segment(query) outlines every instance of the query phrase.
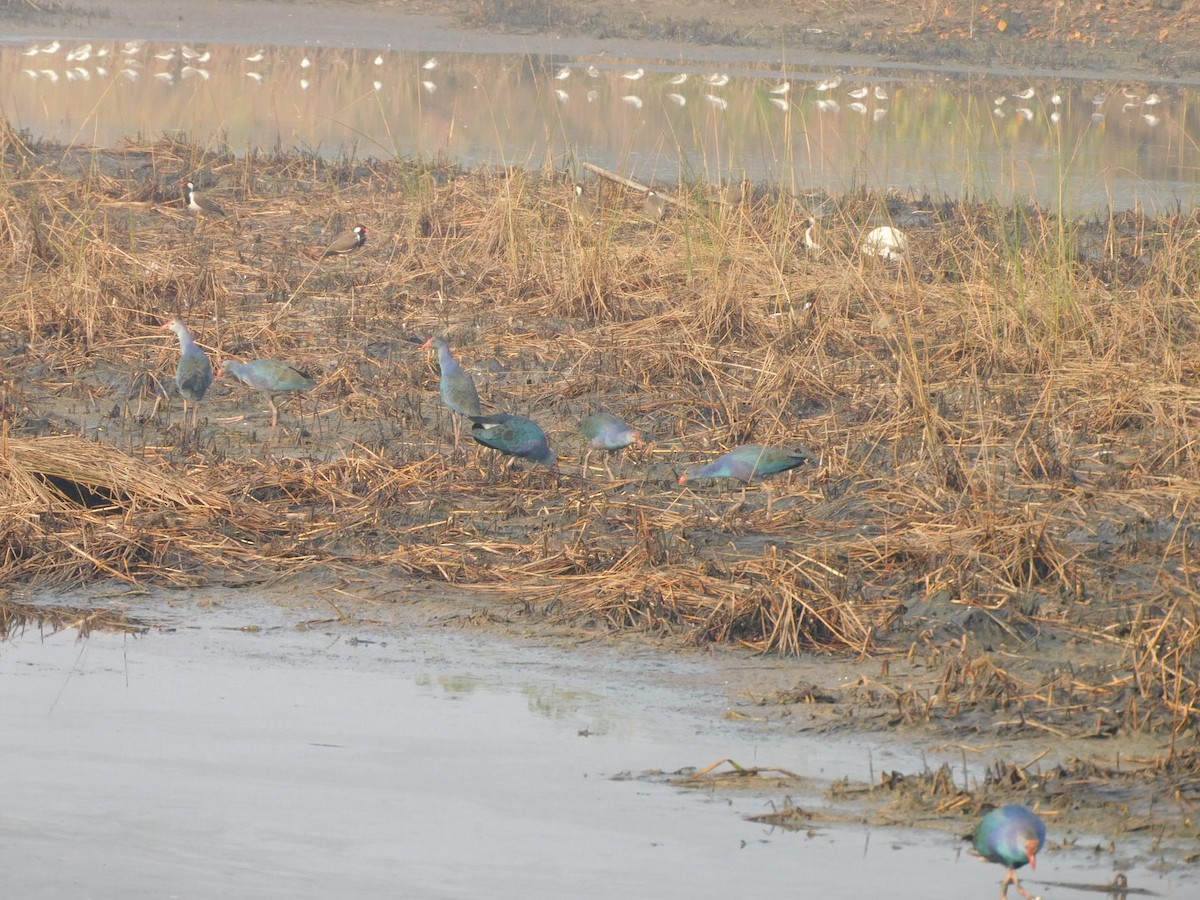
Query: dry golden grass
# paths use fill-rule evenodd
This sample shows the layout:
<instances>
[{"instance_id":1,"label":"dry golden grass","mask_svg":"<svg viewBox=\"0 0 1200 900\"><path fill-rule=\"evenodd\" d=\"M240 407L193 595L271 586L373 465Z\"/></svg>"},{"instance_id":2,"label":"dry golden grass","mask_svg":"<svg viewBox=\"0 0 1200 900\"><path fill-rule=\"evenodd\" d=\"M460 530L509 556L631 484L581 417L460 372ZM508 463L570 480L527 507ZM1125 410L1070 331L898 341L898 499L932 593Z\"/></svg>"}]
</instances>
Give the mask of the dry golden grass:
<instances>
[{"instance_id":1,"label":"dry golden grass","mask_svg":"<svg viewBox=\"0 0 1200 900\"><path fill-rule=\"evenodd\" d=\"M1191 216L1151 221L1131 212L1095 222L1061 221L1048 212L860 194L828 200L822 253L802 250L809 201L750 189L742 206L709 205L694 191L661 222L647 220L634 193L604 184L598 225L582 224L569 215L570 178L544 172L286 156L214 156L166 140L99 156L26 146L7 131L0 138L0 414L7 430L0 497L0 579L63 584L105 577L187 584L343 564L474 586L488 596L554 614L784 653L828 649L860 654L922 653L949 670L939 703L991 703L999 681L972 667L992 642L1021 647L1038 630L1086 647L1087 684L1035 665L1001 701L1049 711L1081 700L1117 727L1189 729L1197 716L1196 530L1200 250ZM431 333L446 333L489 408L534 416L563 458L563 475L502 466L480 447L452 453L432 356L417 348ZM237 386L217 384L203 404L199 435L183 430L171 380L178 348L157 326L179 314L217 360L270 355L302 365L321 382L312 395L284 405L280 433L264 428L266 402ZM674 483L680 469L743 442L810 445L822 465L748 489ZM577 420L601 407L625 416L655 441L651 448L579 471ZM864 257L855 250L867 229L890 220L909 232L912 253L902 266ZM366 248L348 259L314 262L303 253L359 221L370 229ZM235 215L199 224L180 209L178 183L190 176Z\"/></svg>"}]
</instances>

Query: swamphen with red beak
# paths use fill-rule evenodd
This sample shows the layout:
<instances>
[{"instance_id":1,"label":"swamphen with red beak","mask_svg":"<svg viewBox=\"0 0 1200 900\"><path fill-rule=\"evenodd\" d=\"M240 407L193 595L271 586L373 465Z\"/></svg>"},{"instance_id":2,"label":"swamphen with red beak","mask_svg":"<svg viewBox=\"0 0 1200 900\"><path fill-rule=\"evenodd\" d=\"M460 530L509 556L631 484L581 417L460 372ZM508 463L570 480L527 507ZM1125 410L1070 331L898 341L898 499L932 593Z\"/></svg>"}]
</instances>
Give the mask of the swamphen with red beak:
<instances>
[{"instance_id":1,"label":"swamphen with red beak","mask_svg":"<svg viewBox=\"0 0 1200 900\"><path fill-rule=\"evenodd\" d=\"M272 359L257 359L247 363L230 360L217 375L220 377L227 373L253 389L267 394L269 406L272 413L271 429L275 429L278 421L278 410L275 404L273 395L277 393L295 393L310 390L316 382L304 372L287 363Z\"/></svg>"},{"instance_id":2,"label":"swamphen with red beak","mask_svg":"<svg viewBox=\"0 0 1200 900\"><path fill-rule=\"evenodd\" d=\"M1036 868L1036 856L1046 840L1046 827L1041 818L1026 806L1013 804L990 811L981 821L975 832L973 842L974 848L985 860L1009 866L1002 884L1001 899L1006 900L1008 884L1013 884L1023 898L1032 897L1020 884L1015 870L1028 864L1032 870Z\"/></svg>"},{"instance_id":3,"label":"swamphen with red beak","mask_svg":"<svg viewBox=\"0 0 1200 900\"><path fill-rule=\"evenodd\" d=\"M175 380L177 388L184 401L184 415L186 420L188 401L194 402L192 419L193 429L197 425L198 404L207 391L213 380L213 370L207 355L195 342L192 335L183 321L177 318L163 325L161 329L173 331L178 338L181 350L181 356L176 369Z\"/></svg>"},{"instance_id":4,"label":"swamphen with red beak","mask_svg":"<svg viewBox=\"0 0 1200 900\"><path fill-rule=\"evenodd\" d=\"M476 442L505 454L543 464L553 470L557 464L557 456L549 446L547 437L541 427L528 418L505 413L484 416L472 416L471 435Z\"/></svg>"},{"instance_id":5,"label":"swamphen with red beak","mask_svg":"<svg viewBox=\"0 0 1200 900\"><path fill-rule=\"evenodd\" d=\"M454 413L473 419L481 415L480 401L473 379L457 362L453 357L446 339L439 336L429 338L423 345L422 349L433 347L437 350L440 374L439 389L441 398L445 406ZM455 448L459 446L459 423L455 418Z\"/></svg>"},{"instance_id":6,"label":"swamphen with red beak","mask_svg":"<svg viewBox=\"0 0 1200 900\"><path fill-rule=\"evenodd\" d=\"M809 462L817 462L817 457L805 448L787 449L773 448L752 444L738 447L710 463L686 470L678 479L681 485L694 478L735 478L745 483L757 478L762 478L782 472Z\"/></svg>"}]
</instances>

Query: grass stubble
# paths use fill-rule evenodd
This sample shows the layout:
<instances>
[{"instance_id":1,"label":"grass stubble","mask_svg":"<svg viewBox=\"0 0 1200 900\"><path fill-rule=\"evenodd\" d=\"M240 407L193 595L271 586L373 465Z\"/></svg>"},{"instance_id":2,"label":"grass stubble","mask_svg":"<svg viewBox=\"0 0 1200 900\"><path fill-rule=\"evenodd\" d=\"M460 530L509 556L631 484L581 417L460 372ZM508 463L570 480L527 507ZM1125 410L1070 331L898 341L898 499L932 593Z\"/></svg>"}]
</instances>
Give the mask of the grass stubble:
<instances>
[{"instance_id":1,"label":"grass stubble","mask_svg":"<svg viewBox=\"0 0 1200 900\"><path fill-rule=\"evenodd\" d=\"M880 673L834 689L833 701L854 705L853 728L933 724L948 734L1093 738L1133 734L1157 738L1162 751L1123 766L1156 781L1180 815L1196 798L1200 655L1197 553L1200 238L1193 213L1150 219L1137 212L1066 222L1044 209L861 193L823 199L824 246L806 253L802 233L815 201L747 185L740 205L708 201L700 187L682 189L662 223L645 217L639 196L609 182L588 181L602 214L595 225L570 216L571 176L485 166L468 172L439 161L323 160L307 153L232 155L165 138L96 154L35 145L1 131L0 159L0 584L63 588L105 580L173 587L258 584L320 572L441 582L521 614L781 654L840 654ZM446 334L490 409L529 414L546 428L565 474L504 465L482 447L452 451L433 358L418 347L432 333ZM271 435L262 397L219 382L202 403L199 432L184 429L171 380L178 349L157 327L178 314L214 359L283 358L312 373L320 387L283 407L279 432ZM675 485L681 467L745 442L813 447L821 465L744 490L717 484ZM579 419L601 408L622 415L654 443L580 473ZM911 252L899 266L858 253L863 233L889 221L908 232ZM178 185L189 176L235 213L228 221L197 221L182 210ZM370 229L367 247L348 259L314 262L303 253L360 221ZM1016 765L988 781L1028 790L1031 768ZM826 703L828 693L797 691L764 703Z\"/></svg>"}]
</instances>

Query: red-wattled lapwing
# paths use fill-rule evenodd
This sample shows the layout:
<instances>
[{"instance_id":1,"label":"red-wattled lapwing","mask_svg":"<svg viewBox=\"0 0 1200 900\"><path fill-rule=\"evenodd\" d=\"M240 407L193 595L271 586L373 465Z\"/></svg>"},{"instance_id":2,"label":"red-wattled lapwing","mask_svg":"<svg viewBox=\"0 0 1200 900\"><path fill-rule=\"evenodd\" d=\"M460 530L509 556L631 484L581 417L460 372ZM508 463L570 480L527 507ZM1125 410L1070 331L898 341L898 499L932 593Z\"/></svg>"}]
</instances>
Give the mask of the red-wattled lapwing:
<instances>
[{"instance_id":1,"label":"red-wattled lapwing","mask_svg":"<svg viewBox=\"0 0 1200 900\"><path fill-rule=\"evenodd\" d=\"M185 181L184 186L185 190L186 208L196 214L217 218L223 218L228 214L216 203L205 195L198 192L192 181Z\"/></svg>"},{"instance_id":2,"label":"red-wattled lapwing","mask_svg":"<svg viewBox=\"0 0 1200 900\"><path fill-rule=\"evenodd\" d=\"M361 224L356 224L353 228L341 235L320 253L321 258L347 255L361 248L365 244L367 236L367 228Z\"/></svg>"}]
</instances>

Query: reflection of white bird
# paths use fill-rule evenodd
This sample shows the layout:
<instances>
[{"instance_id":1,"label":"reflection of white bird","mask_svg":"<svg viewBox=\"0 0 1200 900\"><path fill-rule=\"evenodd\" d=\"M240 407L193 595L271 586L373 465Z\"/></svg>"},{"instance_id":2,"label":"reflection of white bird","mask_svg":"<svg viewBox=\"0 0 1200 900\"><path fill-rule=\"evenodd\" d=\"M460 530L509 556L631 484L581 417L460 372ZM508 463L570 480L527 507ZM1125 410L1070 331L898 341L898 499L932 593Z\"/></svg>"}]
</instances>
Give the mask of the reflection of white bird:
<instances>
[{"instance_id":1,"label":"reflection of white bird","mask_svg":"<svg viewBox=\"0 0 1200 900\"><path fill-rule=\"evenodd\" d=\"M171 84L175 81L174 76L171 72L159 72L161 73L156 73L155 78L160 80L167 84Z\"/></svg>"},{"instance_id":2,"label":"reflection of white bird","mask_svg":"<svg viewBox=\"0 0 1200 900\"><path fill-rule=\"evenodd\" d=\"M785 95L790 91L791 83L785 80L768 92L773 95L781 96Z\"/></svg>"},{"instance_id":3,"label":"reflection of white bird","mask_svg":"<svg viewBox=\"0 0 1200 900\"><path fill-rule=\"evenodd\" d=\"M422 64L422 70L431 71L437 68L438 64L437 58L431 57Z\"/></svg>"},{"instance_id":4,"label":"reflection of white bird","mask_svg":"<svg viewBox=\"0 0 1200 900\"><path fill-rule=\"evenodd\" d=\"M1161 121L1158 116L1151 114L1146 114L1141 117L1147 124L1152 127L1156 126Z\"/></svg>"},{"instance_id":5,"label":"reflection of white bird","mask_svg":"<svg viewBox=\"0 0 1200 900\"><path fill-rule=\"evenodd\" d=\"M678 93L669 93L665 96L678 106L682 107L686 105L686 98Z\"/></svg>"},{"instance_id":6,"label":"reflection of white bird","mask_svg":"<svg viewBox=\"0 0 1200 900\"><path fill-rule=\"evenodd\" d=\"M673 76L668 81L668 83L674 86L682 85L688 80L688 73L684 72L680 72Z\"/></svg>"},{"instance_id":7,"label":"reflection of white bird","mask_svg":"<svg viewBox=\"0 0 1200 900\"><path fill-rule=\"evenodd\" d=\"M722 87L728 84L730 80L730 76L723 73L714 73L704 78L705 83L712 87Z\"/></svg>"},{"instance_id":8,"label":"reflection of white bird","mask_svg":"<svg viewBox=\"0 0 1200 900\"><path fill-rule=\"evenodd\" d=\"M881 107L875 109L873 112L872 118L874 122L880 122L887 114L887 109Z\"/></svg>"},{"instance_id":9,"label":"reflection of white bird","mask_svg":"<svg viewBox=\"0 0 1200 900\"><path fill-rule=\"evenodd\" d=\"M40 54L40 49L39 45L35 44L27 48L23 53L24 56L34 56Z\"/></svg>"},{"instance_id":10,"label":"reflection of white bird","mask_svg":"<svg viewBox=\"0 0 1200 900\"><path fill-rule=\"evenodd\" d=\"M871 230L864 238L860 249L863 254L878 256L889 261L902 261L907 248L907 237L903 232L896 228L889 226L881 226Z\"/></svg>"},{"instance_id":11,"label":"reflection of white bird","mask_svg":"<svg viewBox=\"0 0 1200 900\"><path fill-rule=\"evenodd\" d=\"M1127 113L1137 108L1137 103L1130 101L1126 101L1122 106L1122 112Z\"/></svg>"},{"instance_id":12,"label":"reflection of white bird","mask_svg":"<svg viewBox=\"0 0 1200 900\"><path fill-rule=\"evenodd\" d=\"M37 70L30 69L26 68L27 69L22 69L22 73L33 80L37 80L39 78L39 74Z\"/></svg>"},{"instance_id":13,"label":"reflection of white bird","mask_svg":"<svg viewBox=\"0 0 1200 900\"><path fill-rule=\"evenodd\" d=\"M244 58L245 61L253 63L261 62L265 57L265 52L263 49L259 49L253 54Z\"/></svg>"},{"instance_id":14,"label":"reflection of white bird","mask_svg":"<svg viewBox=\"0 0 1200 900\"><path fill-rule=\"evenodd\" d=\"M554 77L557 80L564 80L568 78L571 74L571 69L568 67L564 67L558 70Z\"/></svg>"},{"instance_id":15,"label":"reflection of white bird","mask_svg":"<svg viewBox=\"0 0 1200 900\"><path fill-rule=\"evenodd\" d=\"M428 80L423 80L421 83L422 88L429 94L435 93L437 89L437 85L433 82Z\"/></svg>"},{"instance_id":16,"label":"reflection of white bird","mask_svg":"<svg viewBox=\"0 0 1200 900\"><path fill-rule=\"evenodd\" d=\"M841 109L836 100L830 100L818 99L816 102L816 106L819 111L836 113Z\"/></svg>"},{"instance_id":17,"label":"reflection of white bird","mask_svg":"<svg viewBox=\"0 0 1200 900\"><path fill-rule=\"evenodd\" d=\"M263 75L257 72L249 71L245 73L246 77L250 78L257 84L261 84L263 80Z\"/></svg>"},{"instance_id":18,"label":"reflection of white bird","mask_svg":"<svg viewBox=\"0 0 1200 900\"><path fill-rule=\"evenodd\" d=\"M1060 122L1061 118L1061 113L1057 110L1053 110L1049 118L1051 122L1056 124Z\"/></svg>"},{"instance_id":19,"label":"reflection of white bird","mask_svg":"<svg viewBox=\"0 0 1200 900\"><path fill-rule=\"evenodd\" d=\"M384 62L384 59L381 54L376 56L373 60L373 65L378 66L382 66Z\"/></svg>"},{"instance_id":20,"label":"reflection of white bird","mask_svg":"<svg viewBox=\"0 0 1200 900\"><path fill-rule=\"evenodd\" d=\"M85 67L76 67L67 71L68 77L70 80L74 75L74 78L82 81L91 81L91 74Z\"/></svg>"},{"instance_id":21,"label":"reflection of white bird","mask_svg":"<svg viewBox=\"0 0 1200 900\"><path fill-rule=\"evenodd\" d=\"M68 52L65 57L67 61L86 61L92 54L92 43L86 43Z\"/></svg>"},{"instance_id":22,"label":"reflection of white bird","mask_svg":"<svg viewBox=\"0 0 1200 900\"><path fill-rule=\"evenodd\" d=\"M637 109L641 109L643 105L641 98L635 95L626 95L621 98L623 102L632 106Z\"/></svg>"},{"instance_id":23,"label":"reflection of white bird","mask_svg":"<svg viewBox=\"0 0 1200 900\"><path fill-rule=\"evenodd\" d=\"M728 102L722 98L712 94L705 94L703 98L718 109L723 111L728 108Z\"/></svg>"},{"instance_id":24,"label":"reflection of white bird","mask_svg":"<svg viewBox=\"0 0 1200 900\"><path fill-rule=\"evenodd\" d=\"M1029 87L1024 90L1013 95L1016 99L1027 100L1032 99L1035 95L1035 91L1033 87Z\"/></svg>"},{"instance_id":25,"label":"reflection of white bird","mask_svg":"<svg viewBox=\"0 0 1200 900\"><path fill-rule=\"evenodd\" d=\"M1060 94L1056 93L1051 96L1050 100L1053 106L1058 106L1062 104L1063 100Z\"/></svg>"},{"instance_id":26,"label":"reflection of white bird","mask_svg":"<svg viewBox=\"0 0 1200 900\"><path fill-rule=\"evenodd\" d=\"M635 70L624 72L621 77L627 80L637 80L642 78L644 74L644 69L639 67Z\"/></svg>"},{"instance_id":27,"label":"reflection of white bird","mask_svg":"<svg viewBox=\"0 0 1200 900\"><path fill-rule=\"evenodd\" d=\"M994 98L993 102L996 107L1000 107L1006 103L1007 97L1003 95Z\"/></svg>"},{"instance_id":28,"label":"reflection of white bird","mask_svg":"<svg viewBox=\"0 0 1200 900\"><path fill-rule=\"evenodd\" d=\"M867 106L858 100L849 104L849 109L861 115L865 115L867 111Z\"/></svg>"},{"instance_id":29,"label":"reflection of white bird","mask_svg":"<svg viewBox=\"0 0 1200 900\"><path fill-rule=\"evenodd\" d=\"M155 59L165 62L170 62L175 58L176 52L174 48L171 48L153 55Z\"/></svg>"},{"instance_id":30,"label":"reflection of white bird","mask_svg":"<svg viewBox=\"0 0 1200 900\"><path fill-rule=\"evenodd\" d=\"M301 59L300 65L300 69L307 69L311 67L312 63L310 59L306 56Z\"/></svg>"},{"instance_id":31,"label":"reflection of white bird","mask_svg":"<svg viewBox=\"0 0 1200 900\"><path fill-rule=\"evenodd\" d=\"M41 75L53 83L56 83L59 79L57 71L50 69L41 69Z\"/></svg>"},{"instance_id":32,"label":"reflection of white bird","mask_svg":"<svg viewBox=\"0 0 1200 900\"><path fill-rule=\"evenodd\" d=\"M128 56L135 55L143 50L143 42L135 40L131 40L124 43L122 49L122 53Z\"/></svg>"},{"instance_id":33,"label":"reflection of white bird","mask_svg":"<svg viewBox=\"0 0 1200 900\"><path fill-rule=\"evenodd\" d=\"M855 90L848 92L848 96L853 99L860 100L866 97L869 92L869 87L864 86Z\"/></svg>"},{"instance_id":34,"label":"reflection of white bird","mask_svg":"<svg viewBox=\"0 0 1200 900\"><path fill-rule=\"evenodd\" d=\"M124 68L120 71L120 75L124 77L131 82L136 82L139 76L139 72L137 70L129 68Z\"/></svg>"},{"instance_id":35,"label":"reflection of white bird","mask_svg":"<svg viewBox=\"0 0 1200 900\"><path fill-rule=\"evenodd\" d=\"M1015 110L1015 113L1025 121L1031 121L1034 117L1034 113L1032 109L1024 107L1020 107Z\"/></svg>"},{"instance_id":36,"label":"reflection of white bird","mask_svg":"<svg viewBox=\"0 0 1200 900\"><path fill-rule=\"evenodd\" d=\"M593 103L598 97L598 92L594 89L592 89L587 92L586 99L588 103Z\"/></svg>"},{"instance_id":37,"label":"reflection of white bird","mask_svg":"<svg viewBox=\"0 0 1200 900\"><path fill-rule=\"evenodd\" d=\"M1105 122L1105 117L1103 113L1099 112L1093 112L1090 118L1093 124L1101 124Z\"/></svg>"},{"instance_id":38,"label":"reflection of white bird","mask_svg":"<svg viewBox=\"0 0 1200 900\"><path fill-rule=\"evenodd\" d=\"M1006 115L1002 108L996 107L993 110L994 116L998 118L1004 118Z\"/></svg>"},{"instance_id":39,"label":"reflection of white bird","mask_svg":"<svg viewBox=\"0 0 1200 900\"><path fill-rule=\"evenodd\" d=\"M1107 95L1102 94L1094 97L1091 102L1093 106L1098 107L1103 105L1107 99Z\"/></svg>"},{"instance_id":40,"label":"reflection of white bird","mask_svg":"<svg viewBox=\"0 0 1200 900\"><path fill-rule=\"evenodd\" d=\"M197 58L200 54L200 52L185 44L180 46L180 52L183 57L184 58L189 60Z\"/></svg>"},{"instance_id":41,"label":"reflection of white bird","mask_svg":"<svg viewBox=\"0 0 1200 900\"><path fill-rule=\"evenodd\" d=\"M1142 102L1143 104L1149 106L1155 106L1161 103L1161 99L1157 93L1150 93Z\"/></svg>"},{"instance_id":42,"label":"reflection of white bird","mask_svg":"<svg viewBox=\"0 0 1200 900\"><path fill-rule=\"evenodd\" d=\"M310 85L310 81L306 78L301 78L299 81L299 85L302 91L307 91Z\"/></svg>"},{"instance_id":43,"label":"reflection of white bird","mask_svg":"<svg viewBox=\"0 0 1200 900\"><path fill-rule=\"evenodd\" d=\"M835 89L840 86L842 82L842 78L839 74L833 77L833 78L824 80L818 83L816 90L819 92L826 92Z\"/></svg>"},{"instance_id":44,"label":"reflection of white bird","mask_svg":"<svg viewBox=\"0 0 1200 900\"><path fill-rule=\"evenodd\" d=\"M789 101L781 97L770 97L769 102L776 107L785 111L789 109Z\"/></svg>"},{"instance_id":45,"label":"reflection of white bird","mask_svg":"<svg viewBox=\"0 0 1200 900\"><path fill-rule=\"evenodd\" d=\"M877 84L874 89L874 95L876 100L881 101L885 101L889 99L889 95L885 88Z\"/></svg>"},{"instance_id":46,"label":"reflection of white bird","mask_svg":"<svg viewBox=\"0 0 1200 900\"><path fill-rule=\"evenodd\" d=\"M569 94L567 91L560 89L555 89L554 93L557 99L561 102L565 102L569 100Z\"/></svg>"},{"instance_id":47,"label":"reflection of white bird","mask_svg":"<svg viewBox=\"0 0 1200 900\"><path fill-rule=\"evenodd\" d=\"M596 78L599 76L599 72L598 68L593 65L589 65L586 70L588 77L592 78Z\"/></svg>"},{"instance_id":48,"label":"reflection of white bird","mask_svg":"<svg viewBox=\"0 0 1200 900\"><path fill-rule=\"evenodd\" d=\"M210 73L206 70L201 68L190 66L183 66L180 72L182 78L186 79L194 77L200 77L203 81L208 81L210 77Z\"/></svg>"}]
</instances>

